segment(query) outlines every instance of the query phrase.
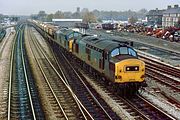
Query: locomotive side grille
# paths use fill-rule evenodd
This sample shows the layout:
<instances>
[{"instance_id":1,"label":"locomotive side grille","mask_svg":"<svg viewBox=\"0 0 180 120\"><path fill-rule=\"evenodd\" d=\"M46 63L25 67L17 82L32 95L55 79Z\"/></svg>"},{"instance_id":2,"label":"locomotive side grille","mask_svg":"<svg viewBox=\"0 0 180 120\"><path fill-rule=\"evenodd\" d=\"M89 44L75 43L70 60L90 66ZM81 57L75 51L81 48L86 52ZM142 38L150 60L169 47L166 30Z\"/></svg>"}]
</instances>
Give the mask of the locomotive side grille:
<instances>
[{"instance_id":1,"label":"locomotive side grille","mask_svg":"<svg viewBox=\"0 0 180 120\"><path fill-rule=\"evenodd\" d=\"M139 71L139 66L127 66L126 69L126 71Z\"/></svg>"}]
</instances>

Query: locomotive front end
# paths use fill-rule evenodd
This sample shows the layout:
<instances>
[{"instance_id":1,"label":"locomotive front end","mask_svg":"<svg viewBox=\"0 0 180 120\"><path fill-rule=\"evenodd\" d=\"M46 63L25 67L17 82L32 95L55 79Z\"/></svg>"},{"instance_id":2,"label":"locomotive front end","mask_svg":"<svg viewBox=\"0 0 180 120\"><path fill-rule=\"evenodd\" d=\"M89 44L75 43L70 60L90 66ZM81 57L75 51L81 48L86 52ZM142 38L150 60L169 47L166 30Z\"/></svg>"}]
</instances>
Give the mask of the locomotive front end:
<instances>
[{"instance_id":1,"label":"locomotive front end","mask_svg":"<svg viewBox=\"0 0 180 120\"><path fill-rule=\"evenodd\" d=\"M115 63L115 82L118 83L129 83L131 82L136 83L134 82L140 83L144 82L145 72L145 63L143 61L136 59L132 59L132 58L130 59L122 60L122 61Z\"/></svg>"},{"instance_id":2,"label":"locomotive front end","mask_svg":"<svg viewBox=\"0 0 180 120\"><path fill-rule=\"evenodd\" d=\"M130 85L145 86L145 64L142 60L138 59L138 57L137 53L132 47L126 46L122 46L115 48L111 51L110 58L110 64L109 64L111 80L118 84L123 86Z\"/></svg>"}]
</instances>

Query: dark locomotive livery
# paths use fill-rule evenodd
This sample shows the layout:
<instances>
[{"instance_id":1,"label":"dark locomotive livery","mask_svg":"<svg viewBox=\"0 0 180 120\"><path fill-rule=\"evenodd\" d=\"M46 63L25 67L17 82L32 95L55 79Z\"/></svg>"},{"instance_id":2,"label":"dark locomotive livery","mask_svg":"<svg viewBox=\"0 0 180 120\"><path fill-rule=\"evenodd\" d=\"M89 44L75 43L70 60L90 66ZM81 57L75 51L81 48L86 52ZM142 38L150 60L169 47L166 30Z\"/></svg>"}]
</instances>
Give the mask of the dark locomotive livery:
<instances>
[{"instance_id":1,"label":"dark locomotive livery","mask_svg":"<svg viewBox=\"0 0 180 120\"><path fill-rule=\"evenodd\" d=\"M137 92L137 91L141 86L145 85L145 63L142 61L138 59L138 56L136 51L130 46L124 42L98 37L91 35L85 35L79 32L68 29L53 30L52 26L48 27L48 25L46 25L38 21L32 21L37 26L48 33L57 44L59 45L74 56L74 57L78 58L78 62L85 65L89 72L95 71L96 75L100 76L109 82L112 86L117 88L117 87L122 91L130 91Z\"/></svg>"}]
</instances>

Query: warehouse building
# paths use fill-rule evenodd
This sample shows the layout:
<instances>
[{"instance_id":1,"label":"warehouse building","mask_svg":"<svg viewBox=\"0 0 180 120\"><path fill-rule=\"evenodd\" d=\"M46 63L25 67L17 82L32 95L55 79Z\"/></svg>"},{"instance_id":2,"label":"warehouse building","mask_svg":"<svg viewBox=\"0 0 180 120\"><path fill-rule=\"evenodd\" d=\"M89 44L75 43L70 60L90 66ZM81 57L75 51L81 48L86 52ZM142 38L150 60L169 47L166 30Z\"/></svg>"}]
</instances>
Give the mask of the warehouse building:
<instances>
[{"instance_id":1,"label":"warehouse building","mask_svg":"<svg viewBox=\"0 0 180 120\"><path fill-rule=\"evenodd\" d=\"M75 26L75 23L82 23L83 20L81 19L52 19L53 24L63 27L66 27L71 28Z\"/></svg>"}]
</instances>

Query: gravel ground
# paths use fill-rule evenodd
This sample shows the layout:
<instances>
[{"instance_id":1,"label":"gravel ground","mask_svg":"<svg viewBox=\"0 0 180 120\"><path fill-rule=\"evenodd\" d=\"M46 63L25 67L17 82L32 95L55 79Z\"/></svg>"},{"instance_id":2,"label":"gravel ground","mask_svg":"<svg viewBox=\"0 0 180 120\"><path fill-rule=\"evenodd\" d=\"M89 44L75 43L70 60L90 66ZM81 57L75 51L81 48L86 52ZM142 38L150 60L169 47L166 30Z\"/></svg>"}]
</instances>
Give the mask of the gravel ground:
<instances>
[{"instance_id":1,"label":"gravel ground","mask_svg":"<svg viewBox=\"0 0 180 120\"><path fill-rule=\"evenodd\" d=\"M133 120L134 118L125 110L124 110L122 106L121 106L114 100L107 94L109 93L104 92L106 91L102 89L104 88L100 88L94 81L90 79L87 75L83 74L83 72L81 72L85 78L86 78L89 83L101 96L107 103L112 109L112 110L116 112L116 113L121 119L126 120Z\"/></svg>"},{"instance_id":2,"label":"gravel ground","mask_svg":"<svg viewBox=\"0 0 180 120\"><path fill-rule=\"evenodd\" d=\"M147 84L148 84L147 91L153 92L152 93L156 96L151 95L153 94L149 94L146 92L144 92L141 94L152 102L157 106L161 108L165 111L166 111L170 114L178 119L180 119L180 108L178 108L174 105L168 102L166 98L161 94L162 92L166 94L168 96L172 97L180 102L180 94L176 93L175 93L167 87L158 83L154 80L153 80L150 78L146 78Z\"/></svg>"},{"instance_id":3,"label":"gravel ground","mask_svg":"<svg viewBox=\"0 0 180 120\"><path fill-rule=\"evenodd\" d=\"M41 100L42 106L45 113L45 118L48 120L56 120L56 116L55 116L53 111L49 102L47 91L45 91L45 86L43 85L44 79L44 78L41 72L40 71L39 67L36 66L38 66L33 55L32 56L32 52L31 52L28 40L30 40L27 36L27 31L24 33L26 34L25 37L25 41L28 57L28 58L30 61L30 65L32 69L34 77L37 86L38 92L39 90L39 95ZM44 40L42 41L41 39L41 43L45 48L46 46L46 50L50 49L48 48L46 42L45 44ZM50 55L50 51L48 51L49 53ZM41 59L43 58L38 58ZM34 32L36 32L35 30ZM37 32L36 34L38 34ZM39 38L38 39L39 41Z\"/></svg>"},{"instance_id":4,"label":"gravel ground","mask_svg":"<svg viewBox=\"0 0 180 120\"><path fill-rule=\"evenodd\" d=\"M180 94L176 93L175 93L167 87L158 83L154 80L149 78L146 79L146 80L148 84L148 85L150 88L151 89L160 89L158 90L162 91L167 95L174 98L174 99L179 100L180 103ZM173 67L173 66L167 63L162 61L159 57L152 55L142 52L140 53L144 55L147 57L147 56L152 59L156 61L160 62L166 65ZM176 81L180 81L180 76L179 78L175 77L165 74L163 75L168 76L176 80ZM179 67L175 67L179 69L180 69Z\"/></svg>"},{"instance_id":5,"label":"gravel ground","mask_svg":"<svg viewBox=\"0 0 180 120\"><path fill-rule=\"evenodd\" d=\"M166 50L175 52L180 53L180 43L172 42L164 40L157 38L146 36L139 35L135 34L128 34L127 38L134 41L142 43L145 43L149 45L164 49Z\"/></svg>"},{"instance_id":6,"label":"gravel ground","mask_svg":"<svg viewBox=\"0 0 180 120\"><path fill-rule=\"evenodd\" d=\"M0 53L1 51L0 58L0 69L1 67L0 71L1 75L0 73L0 118L1 120L3 119L7 119L4 117L8 117L3 115L7 114L8 97L8 91L9 79L10 63L10 57L13 43L15 34L9 34L11 33L10 28L7 30L7 34L6 36L0 44Z\"/></svg>"},{"instance_id":7,"label":"gravel ground","mask_svg":"<svg viewBox=\"0 0 180 120\"><path fill-rule=\"evenodd\" d=\"M47 54L48 54L49 58L53 57L52 56L49 46L46 44L46 40L41 36L39 32L37 32L35 28L32 28L32 30L34 34L40 43L42 47L43 47Z\"/></svg>"},{"instance_id":8,"label":"gravel ground","mask_svg":"<svg viewBox=\"0 0 180 120\"><path fill-rule=\"evenodd\" d=\"M175 117L175 118L180 120L180 108L178 108L174 105L170 103L166 100L160 97L161 96L154 95L146 92L145 91L142 95L152 103L162 110L165 111L170 115L174 117Z\"/></svg>"}]
</instances>

